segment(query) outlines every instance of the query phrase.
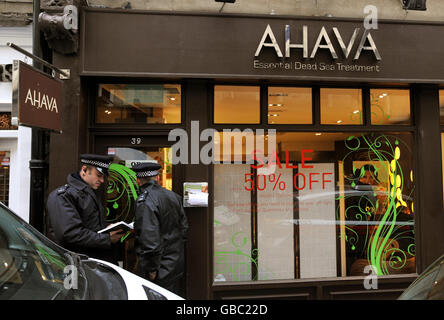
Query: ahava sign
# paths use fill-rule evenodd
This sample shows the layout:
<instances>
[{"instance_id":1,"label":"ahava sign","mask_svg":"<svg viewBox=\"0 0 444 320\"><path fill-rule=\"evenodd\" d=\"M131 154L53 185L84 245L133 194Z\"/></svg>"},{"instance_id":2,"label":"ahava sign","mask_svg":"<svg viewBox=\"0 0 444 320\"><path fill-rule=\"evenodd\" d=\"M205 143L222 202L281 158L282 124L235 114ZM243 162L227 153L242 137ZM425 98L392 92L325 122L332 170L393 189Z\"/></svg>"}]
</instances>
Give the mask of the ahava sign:
<instances>
[{"instance_id":1,"label":"ahava sign","mask_svg":"<svg viewBox=\"0 0 444 320\"><path fill-rule=\"evenodd\" d=\"M13 65L13 104L12 117L18 119L18 124L33 127L37 127L61 132L61 115L62 85L61 81L53 78L16 59Z\"/></svg>"},{"instance_id":2,"label":"ahava sign","mask_svg":"<svg viewBox=\"0 0 444 320\"><path fill-rule=\"evenodd\" d=\"M269 23L266 27L255 53L254 68L259 69L291 69L296 70L301 69L306 70L333 71L337 70L342 71L351 71L380 72L379 65L362 65L356 64L364 52L370 52L376 62L382 60L381 55L371 34L370 30L366 29L362 32L360 28L355 28L351 37L348 41L345 41L340 31L337 27L333 27L329 35L325 26L322 27L314 43L314 45L310 46L309 39L309 27L305 25L301 27L302 41L299 43L292 43L290 38L291 30L289 25L285 25L285 43L280 46ZM258 59L264 47L273 48L278 58L290 58L293 50L302 50L302 58L312 60L316 58L320 50L327 50L332 58L333 62L312 62L300 61L292 62L282 59L282 62L264 62ZM339 52L336 48L341 48ZM282 52L281 48L285 49Z\"/></svg>"}]
</instances>

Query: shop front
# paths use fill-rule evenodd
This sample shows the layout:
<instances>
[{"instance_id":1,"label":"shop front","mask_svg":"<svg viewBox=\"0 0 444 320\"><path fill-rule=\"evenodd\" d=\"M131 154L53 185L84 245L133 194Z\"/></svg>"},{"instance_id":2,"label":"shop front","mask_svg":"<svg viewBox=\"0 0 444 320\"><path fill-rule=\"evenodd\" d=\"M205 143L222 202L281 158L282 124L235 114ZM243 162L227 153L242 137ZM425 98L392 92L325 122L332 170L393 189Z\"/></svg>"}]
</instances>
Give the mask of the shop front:
<instances>
[{"instance_id":1,"label":"shop front","mask_svg":"<svg viewBox=\"0 0 444 320\"><path fill-rule=\"evenodd\" d=\"M185 207L190 227L186 249L186 274L183 284L183 296L190 299L270 298L285 299L343 299L396 298L425 267L444 252L442 175L439 85L444 82L444 65L439 63L444 45L438 41L444 34L444 25L390 21L380 22L378 29L365 29L361 20L349 20L272 16L213 15L97 9L84 9L81 14L79 56L54 55L54 63L62 67L73 66L65 95L75 97L70 116L63 120L67 130L60 136L52 135L50 165L58 169L50 172L50 184L62 184L65 177L64 166L75 165L60 160L70 154L74 160L83 151L114 155L116 159L105 192L108 220L131 219L138 190L130 166L136 162L155 161L163 166L159 183L183 196L186 182L208 183L208 203ZM122 246L124 268L132 270L135 260L132 243L129 238ZM75 150L66 144L70 139L77 141Z\"/></svg>"}]
</instances>

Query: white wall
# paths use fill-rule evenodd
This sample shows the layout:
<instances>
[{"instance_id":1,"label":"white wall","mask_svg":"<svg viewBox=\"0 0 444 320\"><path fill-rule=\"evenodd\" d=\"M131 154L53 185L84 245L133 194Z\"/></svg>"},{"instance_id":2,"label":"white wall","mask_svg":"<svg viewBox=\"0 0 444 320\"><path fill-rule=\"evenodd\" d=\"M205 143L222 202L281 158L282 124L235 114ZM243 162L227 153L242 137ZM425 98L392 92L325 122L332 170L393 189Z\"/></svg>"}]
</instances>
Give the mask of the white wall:
<instances>
[{"instance_id":1,"label":"white wall","mask_svg":"<svg viewBox=\"0 0 444 320\"><path fill-rule=\"evenodd\" d=\"M19 130L0 130L0 150L10 151L10 178L9 201L9 207L16 213L26 221L29 221L30 176L29 163L31 156L31 129L26 127L19 127ZM26 61L24 55L6 46L6 42L11 42L21 47L29 52L32 52L32 25L25 27L0 27L0 64L9 64L15 59ZM0 82L0 111L11 111L12 91L12 83L8 82ZM27 58L28 63L32 63L32 59Z\"/></svg>"}]
</instances>

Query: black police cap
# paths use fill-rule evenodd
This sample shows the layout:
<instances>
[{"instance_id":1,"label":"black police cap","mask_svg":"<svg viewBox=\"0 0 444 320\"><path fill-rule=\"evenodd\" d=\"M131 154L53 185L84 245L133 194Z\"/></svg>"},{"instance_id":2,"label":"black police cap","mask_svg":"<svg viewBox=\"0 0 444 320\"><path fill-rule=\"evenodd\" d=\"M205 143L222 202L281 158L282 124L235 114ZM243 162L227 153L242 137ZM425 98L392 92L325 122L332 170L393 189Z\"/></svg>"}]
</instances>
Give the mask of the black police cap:
<instances>
[{"instance_id":1,"label":"black police cap","mask_svg":"<svg viewBox=\"0 0 444 320\"><path fill-rule=\"evenodd\" d=\"M107 175L109 167L113 161L113 157L109 156L100 155L92 154L82 154L80 157L80 162L85 165L88 165L93 166L100 172Z\"/></svg>"},{"instance_id":2,"label":"black police cap","mask_svg":"<svg viewBox=\"0 0 444 320\"><path fill-rule=\"evenodd\" d=\"M139 163L132 166L132 170L136 173L136 177L141 178L150 177L158 175L158 170L162 168L158 163L153 163L149 162L147 163Z\"/></svg>"}]
</instances>

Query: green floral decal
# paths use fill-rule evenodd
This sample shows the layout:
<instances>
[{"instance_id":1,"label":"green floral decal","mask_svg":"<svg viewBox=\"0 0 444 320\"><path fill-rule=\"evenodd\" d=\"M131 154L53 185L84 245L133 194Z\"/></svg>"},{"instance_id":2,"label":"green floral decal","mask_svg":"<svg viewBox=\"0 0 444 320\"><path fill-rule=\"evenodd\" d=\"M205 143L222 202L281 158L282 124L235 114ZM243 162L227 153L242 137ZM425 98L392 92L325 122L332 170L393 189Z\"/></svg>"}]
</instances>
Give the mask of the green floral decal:
<instances>
[{"instance_id":1,"label":"green floral decal","mask_svg":"<svg viewBox=\"0 0 444 320\"><path fill-rule=\"evenodd\" d=\"M135 172L125 166L120 164L112 163L109 169L108 184L106 192L107 200L106 211L107 215L106 220L109 222L121 221L122 220L129 223L133 221L134 217L135 200L138 198L139 188L136 182Z\"/></svg>"},{"instance_id":2,"label":"green floral decal","mask_svg":"<svg viewBox=\"0 0 444 320\"><path fill-rule=\"evenodd\" d=\"M413 182L413 173L411 169L406 178L405 166L401 160L401 149L410 154L409 146L397 137L388 135L362 134L361 137L350 136L345 142L348 152L343 160L345 164L350 164L350 159L354 159L356 154L368 161L379 162L386 164L388 181L386 189L382 191L374 190L362 195L345 195L345 201L354 200L352 205L346 205L345 211L346 225L346 241L351 251L357 250L358 243L365 252L368 264L373 266L378 275L385 275L402 272L405 267L414 260L415 252L413 222L413 184L406 188L406 179L410 178L410 182ZM363 167L358 173L358 168L352 167L353 175L346 178L352 188L356 186L356 180L364 176ZM365 229L365 233L358 231L357 225ZM339 205L337 211L337 219L339 219ZM400 220L401 215L405 218Z\"/></svg>"}]
</instances>

